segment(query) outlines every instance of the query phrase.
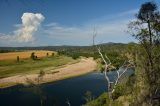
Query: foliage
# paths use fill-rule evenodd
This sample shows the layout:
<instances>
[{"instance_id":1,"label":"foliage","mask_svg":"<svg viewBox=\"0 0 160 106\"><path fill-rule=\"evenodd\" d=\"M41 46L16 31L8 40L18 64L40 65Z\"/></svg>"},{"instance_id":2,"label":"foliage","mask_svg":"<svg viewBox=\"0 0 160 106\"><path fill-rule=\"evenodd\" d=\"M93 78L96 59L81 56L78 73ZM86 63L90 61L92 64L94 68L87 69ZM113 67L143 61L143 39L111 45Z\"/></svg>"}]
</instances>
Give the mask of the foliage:
<instances>
[{"instance_id":1,"label":"foliage","mask_svg":"<svg viewBox=\"0 0 160 106\"><path fill-rule=\"evenodd\" d=\"M101 95L96 99L91 101L84 105L85 106L123 106L121 102L117 101L113 101L109 99L108 93L104 93Z\"/></svg>"},{"instance_id":2,"label":"foliage","mask_svg":"<svg viewBox=\"0 0 160 106\"><path fill-rule=\"evenodd\" d=\"M89 58L87 57L93 57L95 60L101 57L99 55L97 51L96 49L95 51L95 47L91 46L45 46L43 47L0 47L0 50L18 51L29 50L44 50L57 51L57 54L60 55L64 55L72 57L74 59L76 59L80 57L81 56L85 57ZM100 45L97 45L101 47L103 52L107 53L108 56L109 54L109 59L110 57L113 62L113 65L117 67L118 69L118 66L122 64L124 62L124 58L121 55L126 48L127 46L127 44L117 43L113 43L109 42L111 43L98 44Z\"/></svg>"},{"instance_id":3,"label":"foliage","mask_svg":"<svg viewBox=\"0 0 160 106\"><path fill-rule=\"evenodd\" d=\"M32 51L30 58L34 60L36 59L35 53L33 52Z\"/></svg>"},{"instance_id":4,"label":"foliage","mask_svg":"<svg viewBox=\"0 0 160 106\"><path fill-rule=\"evenodd\" d=\"M125 89L125 88L124 84L120 84L116 86L115 91L112 95L112 97L114 100L123 95L124 95Z\"/></svg>"},{"instance_id":5,"label":"foliage","mask_svg":"<svg viewBox=\"0 0 160 106\"><path fill-rule=\"evenodd\" d=\"M99 71L103 72L104 68L105 68L103 62L102 64L102 59L98 58L100 59L96 59L97 65L96 69Z\"/></svg>"},{"instance_id":6,"label":"foliage","mask_svg":"<svg viewBox=\"0 0 160 106\"><path fill-rule=\"evenodd\" d=\"M127 44L106 44L101 45L97 45L102 47L103 54L106 53L106 54L110 59L114 67L118 69L118 67L122 65L122 64L125 60L125 56L122 55L124 51L127 46ZM89 58L87 57L93 57L96 61L96 59L100 58L99 54L97 50L95 50L95 47L89 46L91 47L87 46L89 47L85 47L69 48L61 49L57 51L58 53L58 55L64 55L72 57L74 59L76 59L80 57L81 56L85 57ZM101 69L103 70L104 65L103 61L99 60L100 61L98 62L102 64Z\"/></svg>"},{"instance_id":7,"label":"foliage","mask_svg":"<svg viewBox=\"0 0 160 106\"><path fill-rule=\"evenodd\" d=\"M40 70L37 80L38 80L38 84L42 81L44 74L45 76L45 71L44 70Z\"/></svg>"},{"instance_id":8,"label":"foliage","mask_svg":"<svg viewBox=\"0 0 160 106\"><path fill-rule=\"evenodd\" d=\"M85 106L123 106L123 103L128 102L132 102L133 100L132 96L133 98L132 92L136 89L134 85L136 84L136 75L134 74L130 75L132 76L126 77L127 82L123 83L120 83L116 86L115 91L112 96L113 100L109 99L109 97L108 93L104 93L102 94L97 98L91 101L87 102Z\"/></svg>"},{"instance_id":9,"label":"foliage","mask_svg":"<svg viewBox=\"0 0 160 106\"><path fill-rule=\"evenodd\" d=\"M42 70L41 69L38 77L43 77L45 74L46 73Z\"/></svg>"},{"instance_id":10,"label":"foliage","mask_svg":"<svg viewBox=\"0 0 160 106\"><path fill-rule=\"evenodd\" d=\"M49 55L48 51L46 54L47 58Z\"/></svg>"},{"instance_id":11,"label":"foliage","mask_svg":"<svg viewBox=\"0 0 160 106\"><path fill-rule=\"evenodd\" d=\"M55 56L55 53L52 53L52 56Z\"/></svg>"},{"instance_id":12,"label":"foliage","mask_svg":"<svg viewBox=\"0 0 160 106\"><path fill-rule=\"evenodd\" d=\"M129 24L129 28L131 33L139 42L141 46L136 52L132 52L132 54L135 53L134 57L135 57L136 68L141 70L138 71L142 71L140 75L137 75L137 77L142 77L142 81L146 84L142 86L144 87L140 87L141 89L141 91L139 92L144 92L145 90L145 93L140 93L137 96L142 98L144 99L136 99L138 102L135 103L142 102L153 106L154 102L152 99L156 93L156 90L160 90L160 80L158 79L160 76L160 71L159 73L160 68L159 64L160 60L160 48L160 20L159 22L160 17L160 13L157 6L154 2L147 2L143 4L142 4L137 15L137 20L132 22ZM147 97L146 99L143 98Z\"/></svg>"},{"instance_id":13,"label":"foliage","mask_svg":"<svg viewBox=\"0 0 160 106\"><path fill-rule=\"evenodd\" d=\"M132 93L134 89L133 88L135 87L133 87L135 83L135 79L136 77L133 73L132 75L125 79L126 81L127 79L127 82L118 84L115 89L115 91L112 96L112 98L115 99L113 100L118 99L118 97L130 94Z\"/></svg>"},{"instance_id":14,"label":"foliage","mask_svg":"<svg viewBox=\"0 0 160 106\"><path fill-rule=\"evenodd\" d=\"M84 98L86 102L89 102L94 99L94 95L93 97L92 92L88 91L85 93L85 94Z\"/></svg>"},{"instance_id":15,"label":"foliage","mask_svg":"<svg viewBox=\"0 0 160 106\"><path fill-rule=\"evenodd\" d=\"M20 60L19 56L17 56L17 62L21 61Z\"/></svg>"},{"instance_id":16,"label":"foliage","mask_svg":"<svg viewBox=\"0 0 160 106\"><path fill-rule=\"evenodd\" d=\"M0 49L0 53L4 53L15 52L16 50L4 49Z\"/></svg>"},{"instance_id":17,"label":"foliage","mask_svg":"<svg viewBox=\"0 0 160 106\"><path fill-rule=\"evenodd\" d=\"M47 58L46 57L42 58L38 59L40 60L35 61L31 59L21 59L21 61L17 62L14 60L6 60L0 61L0 67L1 67L0 71L0 75L1 79L3 77L7 77L13 75L22 74L33 73L39 73L38 69L39 70L44 68L53 67L53 69L58 66L60 66L66 64L70 62L75 62L77 61L72 59L72 58L65 56L53 56L55 57L51 57Z\"/></svg>"}]
</instances>

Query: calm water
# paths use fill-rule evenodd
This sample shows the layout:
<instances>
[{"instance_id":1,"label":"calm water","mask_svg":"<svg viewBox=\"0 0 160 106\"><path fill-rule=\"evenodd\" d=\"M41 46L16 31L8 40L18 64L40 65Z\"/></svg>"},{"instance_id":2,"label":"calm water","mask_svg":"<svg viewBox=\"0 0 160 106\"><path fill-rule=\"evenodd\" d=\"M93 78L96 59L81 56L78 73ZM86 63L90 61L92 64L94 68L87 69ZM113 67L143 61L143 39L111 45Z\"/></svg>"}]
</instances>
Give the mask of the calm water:
<instances>
[{"instance_id":1,"label":"calm water","mask_svg":"<svg viewBox=\"0 0 160 106\"><path fill-rule=\"evenodd\" d=\"M84 95L87 91L91 91L94 96L96 97L100 95L102 93L106 91L106 85L107 83L104 77L104 74L96 72L92 72L94 73L91 73L77 77L67 79L51 83L43 84L38 88L32 87L16 86L4 89L0 89L0 106L40 106L40 100L43 100L43 106L68 106L66 102L68 100L70 101L71 105L72 106L79 106L85 103L84 96Z\"/></svg>"},{"instance_id":2,"label":"calm water","mask_svg":"<svg viewBox=\"0 0 160 106\"><path fill-rule=\"evenodd\" d=\"M8 88L2 89L0 89L0 106L41 106L41 101L42 101L43 106L67 106L69 105L65 102L69 101L71 104L71 106L79 106L83 104L85 104L84 94L88 91L92 92L92 96L93 94L95 98L107 90L107 82L105 78L103 73L93 72L88 74L76 77L63 80L55 82L44 84L43 84L38 87L25 87L21 85L16 86ZM113 82L116 75L116 73L114 72L109 72L108 74L110 78ZM127 73L129 75L133 73L133 71L132 70Z\"/></svg>"}]
</instances>

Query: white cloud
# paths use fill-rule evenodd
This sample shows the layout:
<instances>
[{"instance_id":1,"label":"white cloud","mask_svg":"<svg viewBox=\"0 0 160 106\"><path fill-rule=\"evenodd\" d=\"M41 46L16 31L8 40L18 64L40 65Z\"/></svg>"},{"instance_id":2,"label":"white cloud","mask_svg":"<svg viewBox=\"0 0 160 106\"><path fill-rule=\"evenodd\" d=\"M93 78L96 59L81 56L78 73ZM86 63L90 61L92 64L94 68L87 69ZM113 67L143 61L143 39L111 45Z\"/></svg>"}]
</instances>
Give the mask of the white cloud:
<instances>
[{"instance_id":1,"label":"white cloud","mask_svg":"<svg viewBox=\"0 0 160 106\"><path fill-rule=\"evenodd\" d=\"M124 12L120 14L114 15L114 19L112 19L109 17L104 20L104 18L95 19L92 21L88 22L85 24L81 26L69 26L61 25L57 23L51 23L47 25L46 26L44 32L45 30L45 34L52 38L60 41L61 43L62 44L67 43L71 44L75 44L75 42L79 43L81 45L82 43L80 42L82 42L88 45L92 43L92 37L94 26L96 26L97 34L97 39L96 37L97 43L100 43L101 41L106 42L129 42L133 40L131 36L130 35L126 33L127 28L127 24L133 19L130 17L128 17L128 15L133 16L133 14L138 10L134 9L136 10L131 10ZM72 42L74 43L71 43Z\"/></svg>"},{"instance_id":2,"label":"white cloud","mask_svg":"<svg viewBox=\"0 0 160 106\"><path fill-rule=\"evenodd\" d=\"M86 34L90 34L88 32L90 31L85 28L81 27L82 28L78 27L67 26L59 25L60 24L56 25L50 27L45 30L45 33L51 37L62 38L73 37L77 37L77 38L85 36Z\"/></svg>"},{"instance_id":3,"label":"white cloud","mask_svg":"<svg viewBox=\"0 0 160 106\"><path fill-rule=\"evenodd\" d=\"M133 9L135 10L131 10L117 14L109 15L110 16L99 17L96 19L91 19L91 20L80 25L75 25L71 26L60 24L57 22L52 22L46 25L42 26L42 30L38 31L38 35L34 34L36 33L41 23L44 19L43 15L39 13L33 14L35 13L24 13L21 18L22 20L22 24L18 24L14 27L18 28L10 34L0 34L0 44L4 43L7 41L15 42L21 42L19 43L26 45L22 42L28 42L32 41L36 38L37 39L33 42L38 44L37 45L44 43L51 45L57 45L55 44L62 45L91 45L92 43L92 37L94 26L96 26L97 34L96 43L109 42L129 42L134 40L130 35L125 32L127 29L127 24L133 19L135 12L136 14L137 9Z\"/></svg>"},{"instance_id":4,"label":"white cloud","mask_svg":"<svg viewBox=\"0 0 160 106\"><path fill-rule=\"evenodd\" d=\"M23 13L22 18L21 16L22 24L20 24L14 25L18 28L16 30L11 33L13 34L0 34L0 40L6 41L19 42L29 42L34 40L34 34L38 29L38 28L43 20L44 20L44 16L42 14L38 13Z\"/></svg>"}]
</instances>

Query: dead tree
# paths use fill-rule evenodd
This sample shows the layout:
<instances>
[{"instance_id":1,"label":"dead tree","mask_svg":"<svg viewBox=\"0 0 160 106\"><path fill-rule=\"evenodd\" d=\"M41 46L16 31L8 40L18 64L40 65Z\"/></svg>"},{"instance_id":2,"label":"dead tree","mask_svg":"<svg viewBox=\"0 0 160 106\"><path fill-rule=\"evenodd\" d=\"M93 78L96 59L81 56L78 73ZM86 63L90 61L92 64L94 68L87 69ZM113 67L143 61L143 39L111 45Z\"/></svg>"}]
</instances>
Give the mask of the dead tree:
<instances>
[{"instance_id":1,"label":"dead tree","mask_svg":"<svg viewBox=\"0 0 160 106\"><path fill-rule=\"evenodd\" d=\"M67 98L66 104L67 102L68 106L71 106L70 102Z\"/></svg>"},{"instance_id":2,"label":"dead tree","mask_svg":"<svg viewBox=\"0 0 160 106\"><path fill-rule=\"evenodd\" d=\"M95 39L97 35L97 33L94 27L93 38L93 48L94 46L97 50L101 58L105 64L104 74L108 84L107 86L108 90L109 98L112 99L112 93L114 93L116 87L121 77L127 72L129 68L133 68L134 66L134 64L130 61L125 61L121 67L119 69L123 67L124 68L123 72L119 73L121 72L118 70L116 71L117 75L117 79L116 77L115 82L112 82L108 76L108 74L107 74L110 70L109 71L109 66L110 68L112 64L109 58L106 54L103 54L101 48L97 45L95 43ZM111 86L113 83L113 87Z\"/></svg>"}]
</instances>

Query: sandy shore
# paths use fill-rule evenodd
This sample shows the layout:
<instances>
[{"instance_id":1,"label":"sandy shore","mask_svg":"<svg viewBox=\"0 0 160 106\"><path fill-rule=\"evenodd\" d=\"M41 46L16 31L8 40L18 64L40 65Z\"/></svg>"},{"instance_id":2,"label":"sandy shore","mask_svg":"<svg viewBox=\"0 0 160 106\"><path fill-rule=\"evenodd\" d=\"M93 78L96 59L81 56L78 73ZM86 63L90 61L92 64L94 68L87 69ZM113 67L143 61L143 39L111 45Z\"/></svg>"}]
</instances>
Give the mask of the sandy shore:
<instances>
[{"instance_id":1,"label":"sandy shore","mask_svg":"<svg viewBox=\"0 0 160 106\"><path fill-rule=\"evenodd\" d=\"M81 75L92 71L95 70L96 66L96 62L91 58L86 58L88 59L81 59L80 62L73 64L64 65L64 66L53 70L49 70L49 72L48 72L41 78L40 83L42 83L54 81L63 79L75 76ZM2 88L19 84L28 84L28 82L31 82L36 84L38 81L37 82L38 76L40 74L29 74L27 75L18 75L10 77L0 79L0 87Z\"/></svg>"}]
</instances>

